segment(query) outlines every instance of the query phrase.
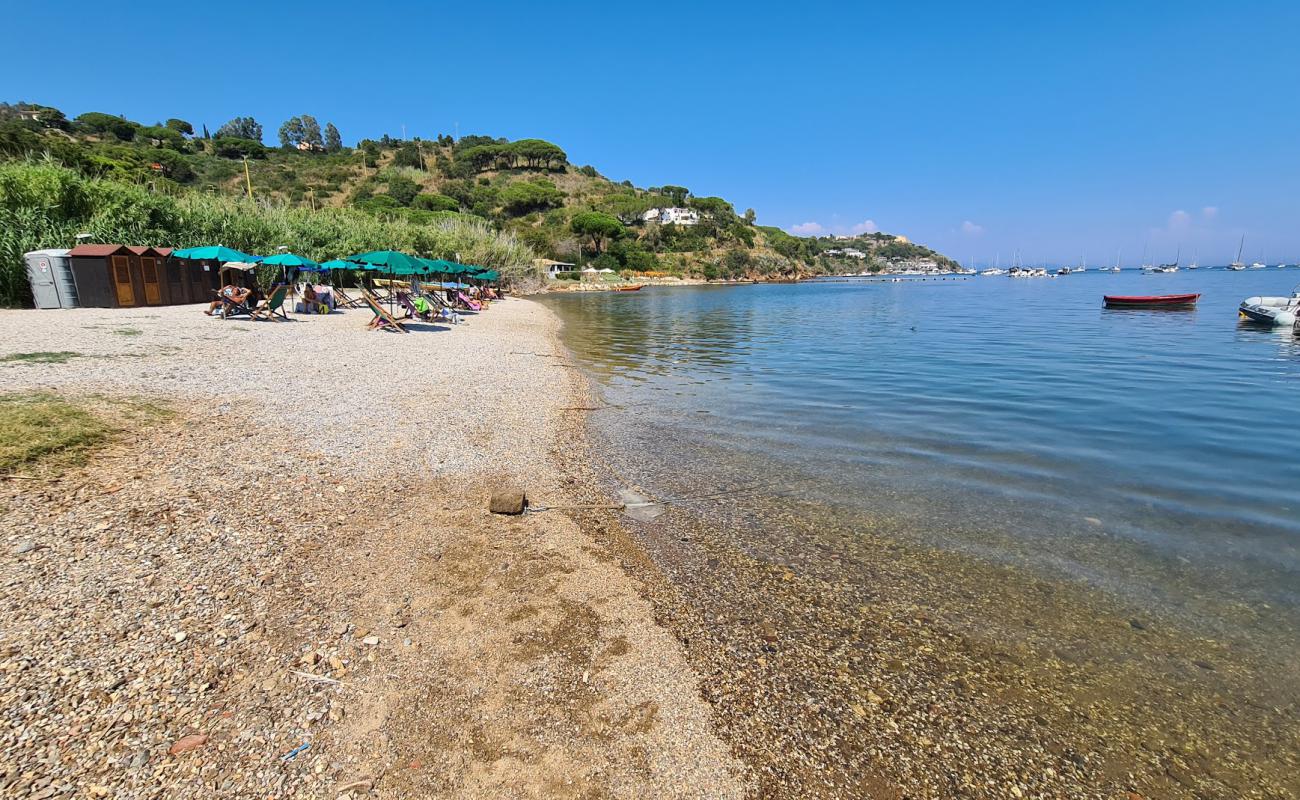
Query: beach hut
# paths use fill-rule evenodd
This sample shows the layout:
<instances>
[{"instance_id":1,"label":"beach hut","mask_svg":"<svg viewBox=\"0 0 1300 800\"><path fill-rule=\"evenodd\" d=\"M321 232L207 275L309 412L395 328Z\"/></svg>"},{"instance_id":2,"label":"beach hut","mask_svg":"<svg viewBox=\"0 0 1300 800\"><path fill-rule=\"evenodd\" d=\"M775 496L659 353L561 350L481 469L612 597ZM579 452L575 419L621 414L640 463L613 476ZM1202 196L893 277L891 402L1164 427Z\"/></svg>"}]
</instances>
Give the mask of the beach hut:
<instances>
[{"instance_id":1,"label":"beach hut","mask_svg":"<svg viewBox=\"0 0 1300 800\"><path fill-rule=\"evenodd\" d=\"M126 246L131 256L131 264L133 275L138 278L138 285L142 288L144 305L156 306L185 301L182 299L173 302L169 296L170 288L164 278L163 264L165 257L152 247L144 246Z\"/></svg>"},{"instance_id":2,"label":"beach hut","mask_svg":"<svg viewBox=\"0 0 1300 800\"><path fill-rule=\"evenodd\" d=\"M77 292L70 265L69 249L47 249L25 253L24 258L35 305L38 309L61 308L73 308L78 306Z\"/></svg>"},{"instance_id":3,"label":"beach hut","mask_svg":"<svg viewBox=\"0 0 1300 800\"><path fill-rule=\"evenodd\" d=\"M82 244L68 252L79 304L84 307L136 307L144 304L144 293L143 280L133 275L132 264L134 253L124 245L108 244Z\"/></svg>"}]
</instances>

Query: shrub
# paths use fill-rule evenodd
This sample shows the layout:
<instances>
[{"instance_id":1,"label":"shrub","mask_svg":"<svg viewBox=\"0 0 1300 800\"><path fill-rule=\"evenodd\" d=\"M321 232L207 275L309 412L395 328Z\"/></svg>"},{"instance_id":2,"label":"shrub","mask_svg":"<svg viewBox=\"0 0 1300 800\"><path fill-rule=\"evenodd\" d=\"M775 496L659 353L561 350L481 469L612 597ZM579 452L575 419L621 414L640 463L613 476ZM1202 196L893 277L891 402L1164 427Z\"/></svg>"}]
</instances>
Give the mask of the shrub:
<instances>
[{"instance_id":1,"label":"shrub","mask_svg":"<svg viewBox=\"0 0 1300 800\"><path fill-rule=\"evenodd\" d=\"M420 193L416 195L411 204L413 208L431 211L458 211L461 205L457 199L441 194Z\"/></svg>"}]
</instances>

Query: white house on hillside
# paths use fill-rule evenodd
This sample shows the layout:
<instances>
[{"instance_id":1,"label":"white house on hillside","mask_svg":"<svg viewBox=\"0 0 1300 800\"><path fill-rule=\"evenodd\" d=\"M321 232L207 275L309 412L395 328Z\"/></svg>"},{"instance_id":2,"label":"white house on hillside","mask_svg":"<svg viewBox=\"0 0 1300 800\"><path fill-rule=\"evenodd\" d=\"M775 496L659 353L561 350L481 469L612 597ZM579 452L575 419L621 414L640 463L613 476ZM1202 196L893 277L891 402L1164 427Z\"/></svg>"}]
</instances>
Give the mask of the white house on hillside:
<instances>
[{"instance_id":1,"label":"white house on hillside","mask_svg":"<svg viewBox=\"0 0 1300 800\"><path fill-rule=\"evenodd\" d=\"M681 207L670 207L666 208L652 208L642 214L641 219L645 222L656 222L660 224L695 225L699 222L699 214L695 210Z\"/></svg>"}]
</instances>

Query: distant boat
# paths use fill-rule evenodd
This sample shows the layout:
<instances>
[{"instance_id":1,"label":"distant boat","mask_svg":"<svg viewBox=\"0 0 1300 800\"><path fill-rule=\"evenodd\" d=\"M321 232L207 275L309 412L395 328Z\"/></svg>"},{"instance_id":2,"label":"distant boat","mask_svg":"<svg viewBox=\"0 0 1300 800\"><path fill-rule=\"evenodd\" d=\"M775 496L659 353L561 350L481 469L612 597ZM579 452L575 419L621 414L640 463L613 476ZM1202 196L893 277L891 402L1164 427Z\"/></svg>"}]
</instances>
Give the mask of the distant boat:
<instances>
[{"instance_id":1,"label":"distant boat","mask_svg":"<svg viewBox=\"0 0 1300 800\"><path fill-rule=\"evenodd\" d=\"M1246 269L1245 264L1241 261L1242 251L1244 247L1244 233L1240 240L1238 252L1236 258L1228 267L1229 270L1236 271L1240 271Z\"/></svg>"},{"instance_id":2,"label":"distant boat","mask_svg":"<svg viewBox=\"0 0 1300 800\"><path fill-rule=\"evenodd\" d=\"M1187 268L1191 270L1199 269L1198 259L1196 250L1194 250L1194 256L1192 261Z\"/></svg>"},{"instance_id":3,"label":"distant boat","mask_svg":"<svg viewBox=\"0 0 1300 800\"><path fill-rule=\"evenodd\" d=\"M1267 266L1260 262L1255 262L1250 265L1249 269L1263 269Z\"/></svg>"},{"instance_id":4,"label":"distant boat","mask_svg":"<svg viewBox=\"0 0 1300 800\"><path fill-rule=\"evenodd\" d=\"M644 288L645 284L637 284L639 285L625 286L618 286L612 287L612 290L622 292L638 291Z\"/></svg>"},{"instance_id":5,"label":"distant boat","mask_svg":"<svg viewBox=\"0 0 1300 800\"><path fill-rule=\"evenodd\" d=\"M991 268L980 272L979 275L984 276L998 276L1006 274L1006 271L1001 269L995 268Z\"/></svg>"},{"instance_id":6,"label":"distant boat","mask_svg":"<svg viewBox=\"0 0 1300 800\"><path fill-rule=\"evenodd\" d=\"M1108 295L1104 296L1104 303L1106 307L1113 308L1189 308L1195 305L1201 294L1173 294L1166 295L1130 296Z\"/></svg>"},{"instance_id":7,"label":"distant boat","mask_svg":"<svg viewBox=\"0 0 1300 800\"><path fill-rule=\"evenodd\" d=\"M1178 271L1181 252L1180 246L1176 252L1175 262L1163 264L1158 267L1153 268L1153 271L1157 273L1174 273Z\"/></svg>"}]
</instances>

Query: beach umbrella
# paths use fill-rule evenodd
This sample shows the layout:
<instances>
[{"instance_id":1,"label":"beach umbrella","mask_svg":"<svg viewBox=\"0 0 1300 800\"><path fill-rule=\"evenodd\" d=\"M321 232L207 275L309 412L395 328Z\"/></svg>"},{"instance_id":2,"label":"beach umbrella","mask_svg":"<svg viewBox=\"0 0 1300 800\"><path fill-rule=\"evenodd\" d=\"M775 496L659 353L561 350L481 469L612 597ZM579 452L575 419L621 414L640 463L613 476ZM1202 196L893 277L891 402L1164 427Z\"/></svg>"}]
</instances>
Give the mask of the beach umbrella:
<instances>
[{"instance_id":1,"label":"beach umbrella","mask_svg":"<svg viewBox=\"0 0 1300 800\"><path fill-rule=\"evenodd\" d=\"M423 270L423 266L415 257L396 251L384 250L364 253L346 257L346 261L362 264L380 271L396 275L402 274L411 275Z\"/></svg>"},{"instance_id":2,"label":"beach umbrella","mask_svg":"<svg viewBox=\"0 0 1300 800\"><path fill-rule=\"evenodd\" d=\"M256 257L231 248L220 246L203 246L172 251L172 258L191 260L214 260L222 262L241 262L248 263L258 261Z\"/></svg>"},{"instance_id":3,"label":"beach umbrella","mask_svg":"<svg viewBox=\"0 0 1300 800\"><path fill-rule=\"evenodd\" d=\"M319 271L325 268L320 265L316 262L308 258L292 253L281 253L276 255L267 257L261 260L263 264L297 268L297 269L311 271Z\"/></svg>"},{"instance_id":4,"label":"beach umbrella","mask_svg":"<svg viewBox=\"0 0 1300 800\"><path fill-rule=\"evenodd\" d=\"M368 252L347 257L346 261L353 262L364 268L386 273L394 277L401 275L411 276L424 273L429 269L415 257L398 251L386 250ZM390 314L394 305L392 287L390 286L389 298L390 302Z\"/></svg>"},{"instance_id":5,"label":"beach umbrella","mask_svg":"<svg viewBox=\"0 0 1300 800\"><path fill-rule=\"evenodd\" d=\"M499 280L500 276L498 271L494 270L486 270L470 276L473 278L487 282L493 282Z\"/></svg>"}]
</instances>

